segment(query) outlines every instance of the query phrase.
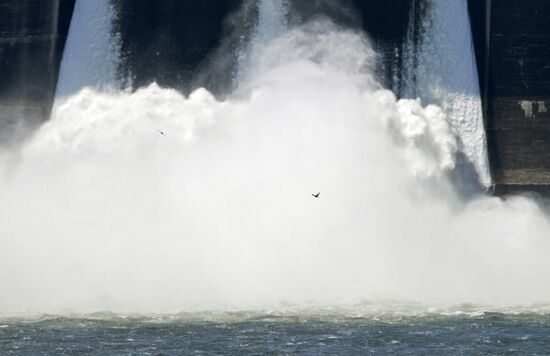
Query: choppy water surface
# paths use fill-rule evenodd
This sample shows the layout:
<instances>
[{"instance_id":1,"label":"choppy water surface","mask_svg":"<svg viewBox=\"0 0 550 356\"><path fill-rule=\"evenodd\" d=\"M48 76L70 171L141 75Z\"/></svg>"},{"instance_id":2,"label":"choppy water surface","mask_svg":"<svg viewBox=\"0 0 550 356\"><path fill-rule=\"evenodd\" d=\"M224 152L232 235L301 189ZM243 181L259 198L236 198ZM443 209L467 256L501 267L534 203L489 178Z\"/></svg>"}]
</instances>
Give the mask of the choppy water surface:
<instances>
[{"instance_id":1,"label":"choppy water surface","mask_svg":"<svg viewBox=\"0 0 550 356\"><path fill-rule=\"evenodd\" d=\"M550 314L529 312L461 312L412 314L400 313L387 313L356 316L338 313L292 313L288 314L226 312L222 313L183 314L151 317L119 316L108 314L96 314L79 317L63 317L49 316L32 319L3 319L0 325L0 354L155 354L197 353L212 354L240 353L313 354L388 353L417 354L449 353L456 354L488 354L508 352L543 354L550 350Z\"/></svg>"}]
</instances>

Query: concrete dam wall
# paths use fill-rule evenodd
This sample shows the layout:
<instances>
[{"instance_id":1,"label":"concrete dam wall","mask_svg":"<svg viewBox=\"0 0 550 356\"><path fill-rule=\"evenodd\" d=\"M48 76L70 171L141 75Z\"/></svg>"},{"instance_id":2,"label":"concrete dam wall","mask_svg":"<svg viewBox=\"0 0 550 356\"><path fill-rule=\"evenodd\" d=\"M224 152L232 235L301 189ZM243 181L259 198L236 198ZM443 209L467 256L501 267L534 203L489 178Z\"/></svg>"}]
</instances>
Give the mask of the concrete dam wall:
<instances>
[{"instance_id":1,"label":"concrete dam wall","mask_svg":"<svg viewBox=\"0 0 550 356\"><path fill-rule=\"evenodd\" d=\"M5 0L0 2L0 142L7 143L17 141L27 130L31 129L48 116L51 107L57 79L58 70L74 4L73 0Z\"/></svg>"},{"instance_id":2,"label":"concrete dam wall","mask_svg":"<svg viewBox=\"0 0 550 356\"><path fill-rule=\"evenodd\" d=\"M487 103L486 121L492 171L494 183L504 191L525 189L546 190L544 186L550 184L550 20L550 2L543 0L501 0L488 2L490 28L487 33L488 51L486 99Z\"/></svg>"},{"instance_id":3,"label":"concrete dam wall","mask_svg":"<svg viewBox=\"0 0 550 356\"><path fill-rule=\"evenodd\" d=\"M550 183L550 126L547 121L550 117L550 65L548 61L550 53L550 2L543 0L468 0L488 145L492 180L501 192L523 189L538 189ZM164 0L160 2L149 0L112 0L114 28L119 47L118 77L125 86L141 87L154 81L161 85L186 92L203 85L220 96L226 92L236 74L239 47L248 39L257 19L257 10L252 0ZM16 140L21 131L47 119L53 102L60 64L76 0L2 0L0 7L0 142L9 143ZM421 30L428 0L340 0L336 7L333 1L316 1L294 0L289 2L293 21L303 21L319 13L328 14L336 22L365 30L379 54L378 74L381 81L399 95L403 95L408 81L412 80L403 65L407 55L406 42L417 43L422 35Z\"/></svg>"}]
</instances>

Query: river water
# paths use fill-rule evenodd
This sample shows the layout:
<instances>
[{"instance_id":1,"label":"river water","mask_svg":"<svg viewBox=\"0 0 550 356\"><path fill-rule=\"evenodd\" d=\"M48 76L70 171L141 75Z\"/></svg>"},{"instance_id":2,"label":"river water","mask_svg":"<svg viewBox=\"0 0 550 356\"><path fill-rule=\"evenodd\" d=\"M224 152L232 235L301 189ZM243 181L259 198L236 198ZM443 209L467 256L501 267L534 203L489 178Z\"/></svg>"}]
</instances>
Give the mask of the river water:
<instances>
[{"instance_id":1,"label":"river water","mask_svg":"<svg viewBox=\"0 0 550 356\"><path fill-rule=\"evenodd\" d=\"M550 346L550 313L537 311L481 311L464 305L468 312L456 310L414 313L390 312L370 313L364 315L332 310L284 313L264 312L215 312L156 316L119 316L106 313L75 317L44 316L32 319L5 319L0 322L0 354L90 354L94 355L113 354L154 355L189 354L318 354L491 354L514 353L545 354Z\"/></svg>"}]
</instances>

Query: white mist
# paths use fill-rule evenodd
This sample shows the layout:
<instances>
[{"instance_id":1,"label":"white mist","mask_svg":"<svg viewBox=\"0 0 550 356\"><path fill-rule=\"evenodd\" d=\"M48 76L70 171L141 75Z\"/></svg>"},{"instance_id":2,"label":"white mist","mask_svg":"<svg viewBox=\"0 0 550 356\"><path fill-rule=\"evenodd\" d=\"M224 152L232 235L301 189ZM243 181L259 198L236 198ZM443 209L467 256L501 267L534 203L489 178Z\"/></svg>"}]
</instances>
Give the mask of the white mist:
<instances>
[{"instance_id":1,"label":"white mist","mask_svg":"<svg viewBox=\"0 0 550 356\"><path fill-rule=\"evenodd\" d=\"M430 305L462 303L509 305L549 301L550 286L546 277L550 264L549 220L534 201L520 197L504 201L479 195L466 201L455 193L447 175L455 168L460 146L450 120L437 106L422 107L416 100L396 100L392 93L380 89L371 76L374 55L368 42L358 34L334 28L330 23L320 22L287 32L267 45L254 63L254 74L242 87L238 98L220 102L202 88L188 97L155 85L132 92L107 93L86 89L59 104L52 118L25 147L20 165L0 182L0 312L89 312L103 310L146 313L225 309L265 309L293 307L350 306L366 301L415 301ZM310 194L321 191L321 199L313 199Z\"/></svg>"}]
</instances>

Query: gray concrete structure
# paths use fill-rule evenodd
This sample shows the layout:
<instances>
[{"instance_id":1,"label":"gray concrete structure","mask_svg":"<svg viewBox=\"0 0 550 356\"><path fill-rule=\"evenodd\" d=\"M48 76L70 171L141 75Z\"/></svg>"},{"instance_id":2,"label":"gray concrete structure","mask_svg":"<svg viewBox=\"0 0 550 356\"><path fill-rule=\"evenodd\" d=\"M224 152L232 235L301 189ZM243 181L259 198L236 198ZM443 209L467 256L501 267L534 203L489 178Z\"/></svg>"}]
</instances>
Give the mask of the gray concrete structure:
<instances>
[{"instance_id":1,"label":"gray concrete structure","mask_svg":"<svg viewBox=\"0 0 550 356\"><path fill-rule=\"evenodd\" d=\"M550 2L543 0L500 0L487 2L487 20L490 25L487 32L487 46L488 60L486 70L487 79L485 92L487 105L486 117L487 131L493 180L499 191L524 190L547 190L542 185L550 185Z\"/></svg>"},{"instance_id":2,"label":"gray concrete structure","mask_svg":"<svg viewBox=\"0 0 550 356\"><path fill-rule=\"evenodd\" d=\"M55 89L57 74L65 40L75 0L0 0L0 142L7 144L14 142L29 129L48 118Z\"/></svg>"}]
</instances>

